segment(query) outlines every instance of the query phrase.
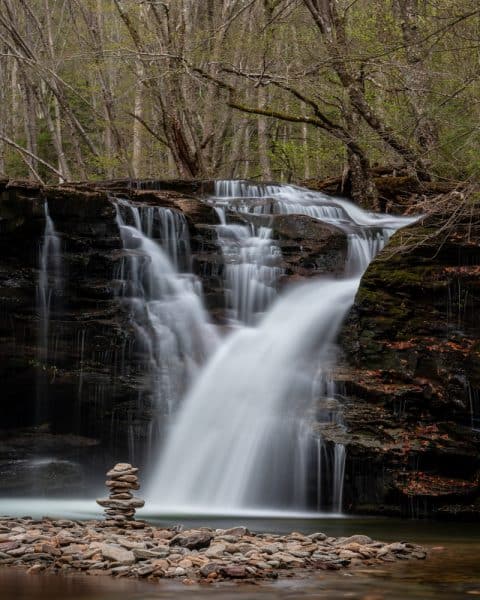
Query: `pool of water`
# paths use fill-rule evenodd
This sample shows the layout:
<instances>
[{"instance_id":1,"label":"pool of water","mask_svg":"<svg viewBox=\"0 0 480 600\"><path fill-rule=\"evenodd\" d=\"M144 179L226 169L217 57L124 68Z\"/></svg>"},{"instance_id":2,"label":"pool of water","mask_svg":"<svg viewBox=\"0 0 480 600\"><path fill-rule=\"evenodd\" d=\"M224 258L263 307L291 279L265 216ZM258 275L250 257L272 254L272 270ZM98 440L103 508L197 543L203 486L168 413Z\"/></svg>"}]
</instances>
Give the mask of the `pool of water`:
<instances>
[{"instance_id":1,"label":"pool of water","mask_svg":"<svg viewBox=\"0 0 480 600\"><path fill-rule=\"evenodd\" d=\"M286 533L297 530L307 534L320 531L335 537L351 535L361 533L377 539L388 541L408 541L433 545L449 541L464 543L480 543L480 523L459 523L373 517L357 517L349 515L341 515L306 513L292 513L276 511L247 511L239 515L191 514L165 514L151 507L137 510L137 518L144 519L158 526L184 525L184 528L202 526L214 528L227 528L242 525L256 532ZM103 517L103 512L93 499L87 500L54 500L39 498L0 498L0 515L41 517L45 516L83 520Z\"/></svg>"}]
</instances>

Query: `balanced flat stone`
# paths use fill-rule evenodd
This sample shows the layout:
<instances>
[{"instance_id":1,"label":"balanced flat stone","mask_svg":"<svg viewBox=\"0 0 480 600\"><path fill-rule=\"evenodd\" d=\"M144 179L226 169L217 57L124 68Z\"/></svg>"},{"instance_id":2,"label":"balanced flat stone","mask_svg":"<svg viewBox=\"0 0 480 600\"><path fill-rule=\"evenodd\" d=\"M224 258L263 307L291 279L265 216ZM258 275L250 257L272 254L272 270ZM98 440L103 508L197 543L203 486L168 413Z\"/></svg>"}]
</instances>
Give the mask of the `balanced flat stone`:
<instances>
[{"instance_id":1,"label":"balanced flat stone","mask_svg":"<svg viewBox=\"0 0 480 600\"><path fill-rule=\"evenodd\" d=\"M139 498L133 497L132 499L126 500L117 500L109 498L97 499L97 503L102 507L123 508L139 508L144 507L145 501Z\"/></svg>"},{"instance_id":2,"label":"balanced flat stone","mask_svg":"<svg viewBox=\"0 0 480 600\"><path fill-rule=\"evenodd\" d=\"M133 489L138 490L141 486L137 483L132 483L114 480L107 480L105 483L106 486L110 488L123 489L121 490L129 489Z\"/></svg>"},{"instance_id":3,"label":"balanced flat stone","mask_svg":"<svg viewBox=\"0 0 480 600\"><path fill-rule=\"evenodd\" d=\"M131 551L126 549L119 546L114 546L110 544L105 543L100 546L101 552L104 558L127 565L135 563L135 555Z\"/></svg>"}]
</instances>

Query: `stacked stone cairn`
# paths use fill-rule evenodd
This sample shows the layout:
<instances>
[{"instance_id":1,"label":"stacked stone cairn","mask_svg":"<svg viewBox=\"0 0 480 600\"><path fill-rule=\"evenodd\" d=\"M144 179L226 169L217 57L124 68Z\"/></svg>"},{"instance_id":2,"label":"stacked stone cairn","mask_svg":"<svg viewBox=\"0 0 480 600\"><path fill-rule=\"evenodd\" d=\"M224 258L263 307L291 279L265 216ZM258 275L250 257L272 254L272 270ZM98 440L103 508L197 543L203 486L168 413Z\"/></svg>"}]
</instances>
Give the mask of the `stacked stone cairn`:
<instances>
[{"instance_id":1,"label":"stacked stone cairn","mask_svg":"<svg viewBox=\"0 0 480 600\"><path fill-rule=\"evenodd\" d=\"M107 478L106 485L109 489L110 493L108 498L97 499L97 503L101 506L105 508L106 519L103 525L121 528L140 529L146 527L144 522L135 520L136 509L144 506L145 501L139 498L134 496L132 492L140 488L137 474L139 469L127 463L118 463L111 470L107 472Z\"/></svg>"}]
</instances>

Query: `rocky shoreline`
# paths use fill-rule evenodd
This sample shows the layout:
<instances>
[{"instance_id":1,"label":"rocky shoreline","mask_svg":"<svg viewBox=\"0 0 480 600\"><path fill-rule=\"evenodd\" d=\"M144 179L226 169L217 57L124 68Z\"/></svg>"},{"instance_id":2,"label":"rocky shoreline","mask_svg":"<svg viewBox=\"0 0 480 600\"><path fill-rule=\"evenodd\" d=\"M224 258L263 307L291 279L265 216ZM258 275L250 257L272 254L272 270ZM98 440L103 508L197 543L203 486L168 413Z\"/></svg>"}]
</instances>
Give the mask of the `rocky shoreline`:
<instances>
[{"instance_id":1,"label":"rocky shoreline","mask_svg":"<svg viewBox=\"0 0 480 600\"><path fill-rule=\"evenodd\" d=\"M27 569L29 573L45 572L66 574L73 573L147 579L154 582L164 578L174 578L186 584L219 582L223 580L260 581L292 576L304 571L354 569L360 567L371 567L403 560L420 560L428 557L424 547L405 542L383 543L362 535L334 538L322 533L306 535L296 532L285 535L253 533L244 527L225 529L213 529L202 527L197 529L163 528L141 521L143 529L127 529L106 525L105 520L77 521L44 517L43 519L0 517L0 567L13 567Z\"/></svg>"}]
</instances>

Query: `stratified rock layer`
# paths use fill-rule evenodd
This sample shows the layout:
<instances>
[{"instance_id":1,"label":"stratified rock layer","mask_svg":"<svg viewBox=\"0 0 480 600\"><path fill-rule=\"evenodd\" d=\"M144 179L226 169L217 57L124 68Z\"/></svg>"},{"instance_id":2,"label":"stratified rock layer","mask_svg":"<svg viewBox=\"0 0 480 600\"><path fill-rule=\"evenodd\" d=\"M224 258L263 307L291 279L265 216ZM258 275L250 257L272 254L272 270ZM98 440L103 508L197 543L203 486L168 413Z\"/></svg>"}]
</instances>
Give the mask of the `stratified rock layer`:
<instances>
[{"instance_id":1,"label":"stratified rock layer","mask_svg":"<svg viewBox=\"0 0 480 600\"><path fill-rule=\"evenodd\" d=\"M387 248L369 267L361 283L352 312L343 330L342 341L349 367L337 377L346 384L347 398L344 414L348 432L341 441L348 445L346 497L350 510L464 518L479 518L480 514L480 395L480 207L472 201L471 211L445 228L449 215L438 215L397 233Z\"/></svg>"}]
</instances>

